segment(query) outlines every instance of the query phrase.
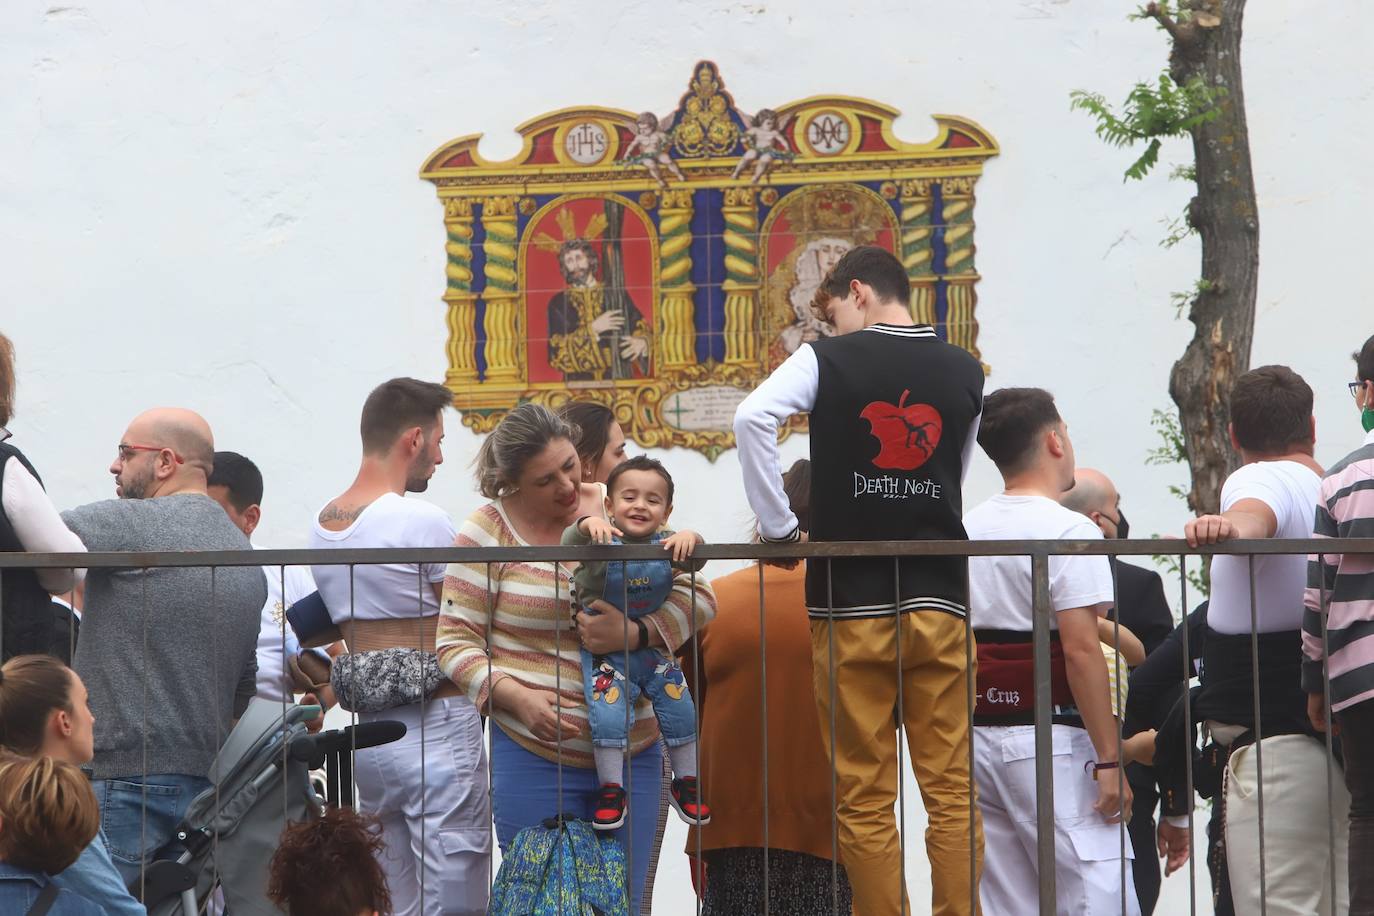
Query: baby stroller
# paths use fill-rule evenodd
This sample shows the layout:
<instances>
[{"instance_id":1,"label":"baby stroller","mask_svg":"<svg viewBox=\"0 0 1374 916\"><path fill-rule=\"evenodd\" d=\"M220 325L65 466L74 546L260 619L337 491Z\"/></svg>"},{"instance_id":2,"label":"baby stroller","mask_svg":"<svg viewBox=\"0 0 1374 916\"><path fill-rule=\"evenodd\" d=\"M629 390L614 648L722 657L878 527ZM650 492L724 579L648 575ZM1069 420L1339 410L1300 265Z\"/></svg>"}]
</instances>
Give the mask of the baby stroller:
<instances>
[{"instance_id":1,"label":"baby stroller","mask_svg":"<svg viewBox=\"0 0 1374 916\"><path fill-rule=\"evenodd\" d=\"M336 779L352 773L335 758L346 757L351 750L394 741L406 733L401 722L376 722L310 736L304 722L318 714L318 707L288 706L254 698L224 744L207 774L212 786L192 801L172 841L147 868L143 901L151 916L194 916L205 911L217 888L222 890L225 910L234 916L279 916L280 910L266 899L267 870L286 822L320 816L326 803L311 786L309 771L329 760L330 800L340 797Z\"/></svg>"}]
</instances>

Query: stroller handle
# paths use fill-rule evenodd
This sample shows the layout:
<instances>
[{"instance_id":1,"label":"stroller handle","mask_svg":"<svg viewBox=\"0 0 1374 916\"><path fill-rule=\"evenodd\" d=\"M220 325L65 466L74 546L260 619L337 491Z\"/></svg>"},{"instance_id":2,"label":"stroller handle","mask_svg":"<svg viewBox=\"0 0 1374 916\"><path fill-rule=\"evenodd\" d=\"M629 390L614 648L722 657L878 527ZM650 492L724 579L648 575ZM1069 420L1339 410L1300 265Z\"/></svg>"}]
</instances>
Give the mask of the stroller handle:
<instances>
[{"instance_id":1,"label":"stroller handle","mask_svg":"<svg viewBox=\"0 0 1374 916\"><path fill-rule=\"evenodd\" d=\"M408 732L404 723L392 719L361 723L335 730L321 732L315 735L300 735L290 740L289 755L292 759L306 763L312 769L318 768L330 754L339 753L373 747L393 742L403 737Z\"/></svg>"}]
</instances>

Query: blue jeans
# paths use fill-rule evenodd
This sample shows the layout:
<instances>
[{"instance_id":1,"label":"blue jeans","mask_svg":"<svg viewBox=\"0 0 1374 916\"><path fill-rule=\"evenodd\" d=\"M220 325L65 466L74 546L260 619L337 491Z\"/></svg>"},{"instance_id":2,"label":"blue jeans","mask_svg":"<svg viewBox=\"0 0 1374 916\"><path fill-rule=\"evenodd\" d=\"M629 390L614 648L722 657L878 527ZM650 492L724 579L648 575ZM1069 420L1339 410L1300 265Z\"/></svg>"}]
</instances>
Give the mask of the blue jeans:
<instances>
[{"instance_id":1,"label":"blue jeans","mask_svg":"<svg viewBox=\"0 0 1374 916\"><path fill-rule=\"evenodd\" d=\"M137 776L121 779L99 779L91 781L101 810L101 823L114 865L127 884L139 877L142 865L153 860L154 854L171 840L174 830L184 816L192 800L211 785L206 778L179 774L151 774L142 780Z\"/></svg>"},{"instance_id":2,"label":"blue jeans","mask_svg":"<svg viewBox=\"0 0 1374 916\"><path fill-rule=\"evenodd\" d=\"M520 829L538 824L544 819L566 812L590 820L600 784L594 769L563 765L561 779L562 797L559 793L559 766L523 749L498 726L492 729L490 762L493 787L493 815L498 843L504 853ZM662 773L662 753L658 743L631 758L630 777L631 788L626 825L612 835L626 847L632 887L631 913L638 913L657 823Z\"/></svg>"},{"instance_id":3,"label":"blue jeans","mask_svg":"<svg viewBox=\"0 0 1374 916\"><path fill-rule=\"evenodd\" d=\"M81 853L76 862L52 879L56 885L88 899L99 902L109 916L146 916L146 909L128 892L126 882L113 863L108 850L108 843L102 829Z\"/></svg>"},{"instance_id":4,"label":"blue jeans","mask_svg":"<svg viewBox=\"0 0 1374 916\"><path fill-rule=\"evenodd\" d=\"M585 699L587 704L593 745L599 747L623 748L627 746L628 729L634 722L634 706L642 693L649 698L666 744L672 748L696 741L696 717L694 704L679 665L654 649L646 648L630 652L627 671L625 653L617 652L597 657L583 649L581 653Z\"/></svg>"}]
</instances>

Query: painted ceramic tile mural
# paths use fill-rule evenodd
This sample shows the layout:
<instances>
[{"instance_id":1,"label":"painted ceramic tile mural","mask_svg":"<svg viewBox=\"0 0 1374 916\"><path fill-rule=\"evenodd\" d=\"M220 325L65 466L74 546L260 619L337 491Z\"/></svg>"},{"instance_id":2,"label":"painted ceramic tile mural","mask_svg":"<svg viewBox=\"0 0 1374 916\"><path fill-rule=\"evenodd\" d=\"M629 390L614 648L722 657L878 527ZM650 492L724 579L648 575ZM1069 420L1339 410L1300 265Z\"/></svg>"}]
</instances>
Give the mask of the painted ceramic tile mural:
<instances>
[{"instance_id":1,"label":"painted ceramic tile mural","mask_svg":"<svg viewBox=\"0 0 1374 916\"><path fill-rule=\"evenodd\" d=\"M973 207L975 182L998 145L983 128L964 118L936 114L937 136L927 144L905 144L891 130L898 111L874 101L840 96L814 97L749 112L738 110L714 62L700 62L675 109L662 114L597 107L566 108L524 123L522 152L507 162L488 162L478 151L481 134L459 137L431 155L420 174L437 187L446 231L447 381L466 426L488 432L508 408L528 399L556 406L575 398L611 405L628 437L645 447L688 446L713 457L734 444L730 426L734 408L757 382L803 343L834 332L807 307L822 276L850 247L878 244L900 256L912 281L912 315L977 356ZM805 431L803 418L786 431Z\"/></svg>"}]
</instances>

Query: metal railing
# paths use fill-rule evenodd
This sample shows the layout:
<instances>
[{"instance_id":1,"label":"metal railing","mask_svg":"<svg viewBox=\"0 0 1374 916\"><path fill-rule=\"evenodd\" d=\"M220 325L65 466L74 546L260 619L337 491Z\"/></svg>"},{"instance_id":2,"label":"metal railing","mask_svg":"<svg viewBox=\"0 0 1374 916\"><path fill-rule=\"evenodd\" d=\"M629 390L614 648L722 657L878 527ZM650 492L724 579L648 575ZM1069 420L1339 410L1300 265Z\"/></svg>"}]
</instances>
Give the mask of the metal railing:
<instances>
[{"instance_id":1,"label":"metal railing","mask_svg":"<svg viewBox=\"0 0 1374 916\"><path fill-rule=\"evenodd\" d=\"M1257 556L1374 554L1374 539L1270 539L1191 548L1178 540L968 541L839 542L784 545L702 545L694 557L706 560L804 560L828 565L832 560L856 557L1026 557L1030 559L1034 685L1035 805L1040 914L1056 913L1056 871L1050 646L1052 610L1049 570L1051 557L1068 555L1126 557L1176 557L1184 658L1180 679L1185 686L1193 679L1186 621L1189 609L1188 559L1222 555L1249 557L1253 688L1256 731L1261 718L1258 634L1253 566ZM289 566L349 566L351 582L357 568L381 563L486 565L514 562L572 564L586 560L610 561L663 559L661 547L621 545L576 547L279 550L62 554L36 553L0 553L0 584L9 569L139 570L160 567L218 568L251 566L283 571ZM767 683L763 681L763 760L764 912L768 913L768 750ZM1256 742L1259 795L1259 875L1261 910L1266 892L1262 747ZM905 809L902 717L897 715L899 836L905 865ZM1126 852L1126 820L1120 820L1121 912L1127 913L1131 871ZM765 615L769 600L759 571L759 668L765 672L769 663L765 634ZM1195 871L1199 845L1193 841L1188 861L1190 913L1198 912ZM972 668L976 606L965 620L967 660ZM838 862L838 817L831 814L833 862ZM977 896L976 864L970 857L969 898ZM838 912L838 863L832 865L833 908ZM1188 798L1195 798L1191 754L1186 762ZM1324 677L1325 713L1331 722L1330 675ZM966 692L969 718L973 718L974 690L971 679ZM1333 872L1331 878L1332 899L1346 878ZM901 642L898 638L895 677L901 678ZM693 666L700 670L699 643L693 640ZM1194 723L1185 702L1185 724L1191 737ZM1328 758L1334 759L1330 727L1326 739ZM832 754L831 773L832 800L837 778ZM969 752L970 779L972 783L974 730ZM1335 827L1327 838L1334 862ZM973 808L970 804L970 841L975 838ZM1189 835L1194 836L1193 808L1189 804ZM626 627L625 648L628 654L632 631ZM895 562L897 591L900 596L900 568ZM830 728L833 743L835 729L833 701ZM1323 645L1326 641L1326 614L1322 615ZM417 575L417 595L427 584ZM829 683L835 685L833 653ZM1117 769L1117 778L1125 783L1124 769ZM1328 767L1328 806L1332 793ZM1332 811L1333 821L1345 815Z\"/></svg>"}]
</instances>

